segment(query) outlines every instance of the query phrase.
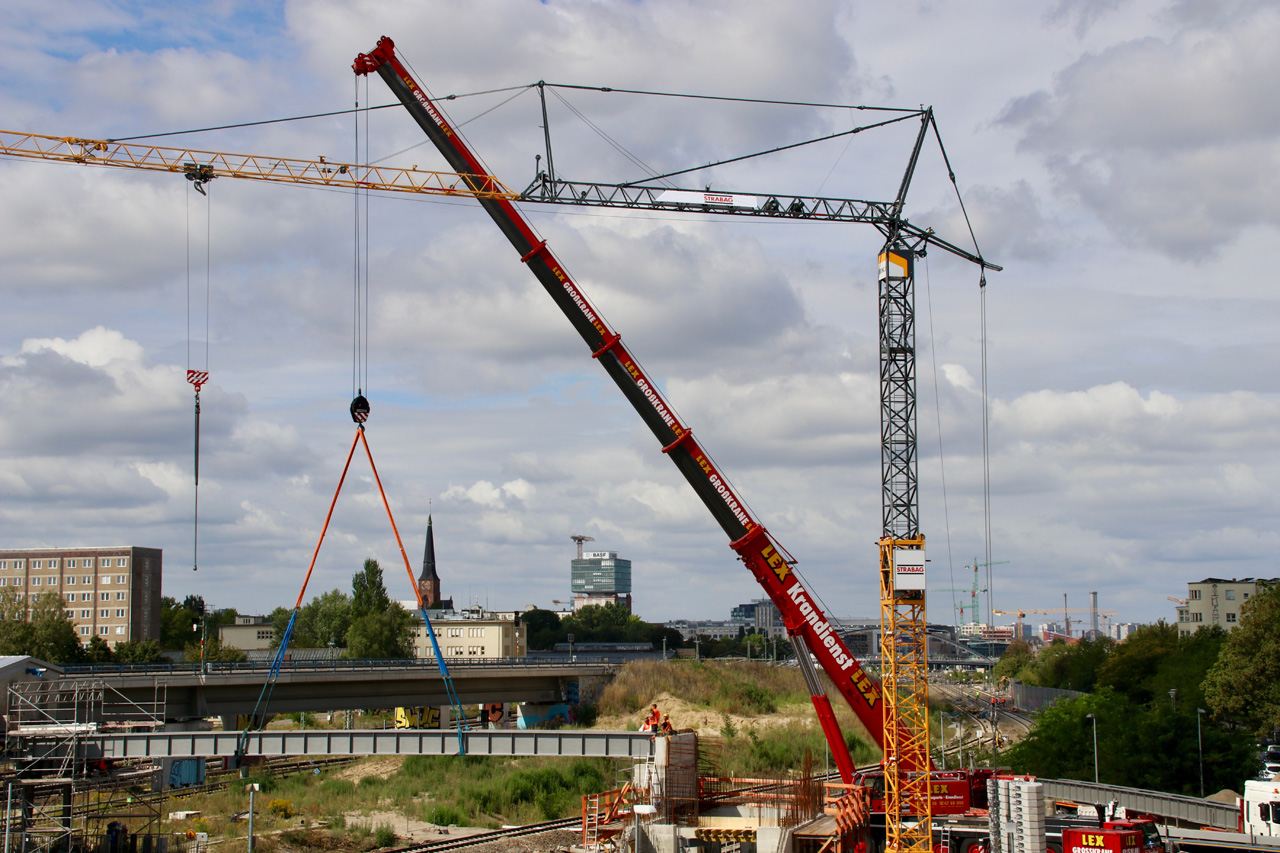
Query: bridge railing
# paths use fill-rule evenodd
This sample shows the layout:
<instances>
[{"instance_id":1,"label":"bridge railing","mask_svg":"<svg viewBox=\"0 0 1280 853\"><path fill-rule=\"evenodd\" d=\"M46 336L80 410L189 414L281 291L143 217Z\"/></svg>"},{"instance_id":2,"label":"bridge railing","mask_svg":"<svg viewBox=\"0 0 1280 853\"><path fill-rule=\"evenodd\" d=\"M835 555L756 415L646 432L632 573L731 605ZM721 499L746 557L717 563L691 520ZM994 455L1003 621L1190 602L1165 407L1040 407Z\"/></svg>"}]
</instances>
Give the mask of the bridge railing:
<instances>
[{"instance_id":1,"label":"bridge railing","mask_svg":"<svg viewBox=\"0 0 1280 853\"><path fill-rule=\"evenodd\" d=\"M157 675L257 673L266 674L271 668L271 661L210 662L104 663L63 665L61 668L66 676L100 675ZM350 671L438 669L434 657L408 659L297 659L283 661L282 669L293 671ZM461 659L448 661L451 672L515 669L562 669L567 666L594 665L608 665L616 662L607 655L575 655L574 659L512 658Z\"/></svg>"}]
</instances>

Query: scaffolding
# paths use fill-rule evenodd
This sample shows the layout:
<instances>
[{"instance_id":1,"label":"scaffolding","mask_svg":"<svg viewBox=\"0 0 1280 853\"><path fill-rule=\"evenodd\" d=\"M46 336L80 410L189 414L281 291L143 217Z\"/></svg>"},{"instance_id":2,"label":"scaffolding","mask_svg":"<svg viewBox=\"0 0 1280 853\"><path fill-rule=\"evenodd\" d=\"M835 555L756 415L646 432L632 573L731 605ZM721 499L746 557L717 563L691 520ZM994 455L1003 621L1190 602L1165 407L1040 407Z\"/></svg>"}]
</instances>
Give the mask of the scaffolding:
<instances>
[{"instance_id":1,"label":"scaffolding","mask_svg":"<svg viewBox=\"0 0 1280 853\"><path fill-rule=\"evenodd\" d=\"M145 701L133 700L98 679L54 679L15 683L8 690L9 719L5 734L6 755L13 763L14 773L6 782L3 853L68 853L90 849L107 853L165 853L169 841L159 832L163 799L141 795L152 786L152 767L127 767L88 753L82 739L106 731L145 731L163 728L168 691L157 679L152 697Z\"/></svg>"}]
</instances>

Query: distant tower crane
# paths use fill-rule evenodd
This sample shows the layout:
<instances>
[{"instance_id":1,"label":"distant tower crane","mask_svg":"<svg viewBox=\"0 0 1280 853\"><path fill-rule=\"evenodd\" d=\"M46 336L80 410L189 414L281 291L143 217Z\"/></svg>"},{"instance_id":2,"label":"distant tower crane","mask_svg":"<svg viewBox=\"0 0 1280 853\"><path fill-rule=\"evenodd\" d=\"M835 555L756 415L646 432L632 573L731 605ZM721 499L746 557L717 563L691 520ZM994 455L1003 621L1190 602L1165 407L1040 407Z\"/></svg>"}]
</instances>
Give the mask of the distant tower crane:
<instances>
[{"instance_id":1,"label":"distant tower crane","mask_svg":"<svg viewBox=\"0 0 1280 853\"><path fill-rule=\"evenodd\" d=\"M593 537L582 535L571 535L571 540L575 542L577 546L577 559L583 559L583 543L589 541L596 541Z\"/></svg>"}]
</instances>

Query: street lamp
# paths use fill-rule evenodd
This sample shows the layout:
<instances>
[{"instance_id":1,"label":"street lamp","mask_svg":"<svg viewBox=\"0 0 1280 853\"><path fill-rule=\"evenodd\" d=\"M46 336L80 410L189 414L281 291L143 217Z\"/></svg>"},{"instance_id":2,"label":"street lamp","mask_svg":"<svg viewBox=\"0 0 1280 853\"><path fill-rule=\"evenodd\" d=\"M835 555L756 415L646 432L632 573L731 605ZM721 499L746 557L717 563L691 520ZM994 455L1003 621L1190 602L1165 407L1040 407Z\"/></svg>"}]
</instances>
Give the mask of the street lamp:
<instances>
[{"instance_id":1,"label":"street lamp","mask_svg":"<svg viewBox=\"0 0 1280 853\"><path fill-rule=\"evenodd\" d=\"M1203 747L1201 725L1201 717L1206 713L1205 709L1197 707L1197 733L1199 764L1200 786L1200 796L1204 799L1204 776L1203 753Z\"/></svg>"},{"instance_id":2,"label":"street lamp","mask_svg":"<svg viewBox=\"0 0 1280 853\"><path fill-rule=\"evenodd\" d=\"M1097 732L1097 720L1095 714L1091 713L1085 717L1092 721L1093 735L1093 746L1095 774L1095 784L1099 784L1098 761Z\"/></svg>"}]
</instances>

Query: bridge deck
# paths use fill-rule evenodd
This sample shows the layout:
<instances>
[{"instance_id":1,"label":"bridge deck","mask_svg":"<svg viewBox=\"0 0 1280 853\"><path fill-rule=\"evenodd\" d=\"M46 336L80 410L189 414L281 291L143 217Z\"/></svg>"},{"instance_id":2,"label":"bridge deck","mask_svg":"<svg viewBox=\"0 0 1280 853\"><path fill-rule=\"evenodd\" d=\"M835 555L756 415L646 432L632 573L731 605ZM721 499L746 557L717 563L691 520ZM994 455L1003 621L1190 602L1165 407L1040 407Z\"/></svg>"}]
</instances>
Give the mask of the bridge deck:
<instances>
[{"instance_id":1,"label":"bridge deck","mask_svg":"<svg viewBox=\"0 0 1280 853\"><path fill-rule=\"evenodd\" d=\"M451 730L305 730L253 732L247 738L246 754L257 756L351 755L458 755L459 747L457 733ZM642 733L570 730L558 731L480 730L462 732L467 755L598 757L648 759L652 750L652 735ZM77 751L86 758L225 757L235 755L240 732L203 731L87 735L76 738ZM32 755L55 754L66 747L65 740L46 739L31 740L27 752Z\"/></svg>"}]
</instances>

